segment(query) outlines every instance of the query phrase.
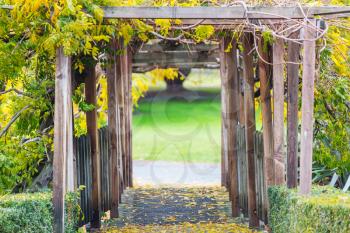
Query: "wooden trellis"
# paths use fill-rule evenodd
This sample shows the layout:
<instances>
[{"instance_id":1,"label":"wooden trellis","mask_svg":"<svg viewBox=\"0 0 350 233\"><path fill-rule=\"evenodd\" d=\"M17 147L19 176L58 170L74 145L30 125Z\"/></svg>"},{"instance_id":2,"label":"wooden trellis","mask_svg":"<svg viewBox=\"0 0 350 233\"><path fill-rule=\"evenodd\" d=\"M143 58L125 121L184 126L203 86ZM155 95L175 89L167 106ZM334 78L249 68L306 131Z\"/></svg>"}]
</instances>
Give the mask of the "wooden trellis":
<instances>
[{"instance_id":1,"label":"wooden trellis","mask_svg":"<svg viewBox=\"0 0 350 233\"><path fill-rule=\"evenodd\" d=\"M108 83L108 132L109 144L111 201L110 208L112 217L118 217L118 208L123 190L132 185L131 116L131 78L132 68L138 68L131 62L135 60L140 68L159 64L163 67L180 67L190 63L192 68L209 62L218 63L217 58L220 57L222 83L222 184L228 187L232 204L233 216L239 216L241 201L239 194L241 178L238 174L240 163L238 159L238 143L237 126L244 126L245 140L245 157L247 173L246 180L249 222L251 226L259 226L256 192L256 162L254 158L256 126L255 128L254 79L260 78L260 93L262 109L264 154L263 152L265 191L268 186L287 182L288 187L295 187L297 183L297 118L298 78L300 65L294 62L287 65L287 78L284 71L284 57L286 45L288 61L298 62L300 46L292 41L277 39L271 48L263 49L262 40L258 45L254 43L252 32L248 30L242 34L238 41L225 37L221 40L219 52L195 59L182 53L177 58L165 51L160 60L157 55L145 57L140 53L133 55L129 48L124 47L121 40L113 38L110 44L111 52L108 56L106 72ZM226 25L226 29L245 20L260 20L264 23L270 23L275 20L282 21L288 19L305 19L304 12L308 12L309 19L302 30L303 71L302 80L302 114L300 168L300 190L302 194L309 194L311 187L313 111L313 89L315 73L316 41L311 39L316 36L317 26L313 17L320 15L338 14L343 16L350 12L350 7L247 7L236 6L232 7L195 7L191 8L171 7L105 7L105 19L132 19L136 18L153 19L162 18L183 20L184 24L189 24L195 19L203 19L203 24ZM71 59L63 54L62 48L58 48L56 59L54 159L53 203L54 207L54 232L64 232L64 196L67 190L73 190L75 182L72 129L71 76ZM88 134L91 146L92 200L92 213L91 226L95 228L100 227L101 198L100 157L97 133L97 124L96 109L87 114ZM92 64L88 69L89 76L86 80L86 101L92 104L96 104L96 75L95 68ZM284 81L286 77L288 84L287 156L283 149L283 136L284 126L283 115ZM237 45L239 41L244 47L242 54L238 54ZM258 47L259 57L252 53L254 46ZM229 51L225 50L230 42L233 48ZM301 32L297 31L294 36L299 39ZM263 201L267 204L265 192ZM122 54L116 51L123 50Z\"/></svg>"}]
</instances>

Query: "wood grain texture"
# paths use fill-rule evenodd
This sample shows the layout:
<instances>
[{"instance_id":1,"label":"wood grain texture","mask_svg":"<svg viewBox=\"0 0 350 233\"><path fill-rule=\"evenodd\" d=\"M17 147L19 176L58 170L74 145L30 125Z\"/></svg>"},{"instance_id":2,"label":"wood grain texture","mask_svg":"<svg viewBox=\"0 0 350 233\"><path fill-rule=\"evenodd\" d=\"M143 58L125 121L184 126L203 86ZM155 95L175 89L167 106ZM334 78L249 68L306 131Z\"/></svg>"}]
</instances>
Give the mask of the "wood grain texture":
<instances>
[{"instance_id":1,"label":"wood grain texture","mask_svg":"<svg viewBox=\"0 0 350 233\"><path fill-rule=\"evenodd\" d=\"M227 136L228 135L225 118L225 114L226 110L228 107L228 100L226 96L226 91L225 87L226 81L225 79L226 75L226 66L224 62L221 62L220 66L221 86L221 119L222 117L221 126L221 182L222 186L226 187L230 193L229 183L230 184L228 169L229 171L228 149L228 145ZM220 60L223 61L225 60L225 54L221 52L220 55ZM221 41L220 47L222 47L223 43ZM221 50L225 50L225 48L221 48L219 49ZM231 200L231 196L230 194L230 198Z\"/></svg>"},{"instance_id":2,"label":"wood grain texture","mask_svg":"<svg viewBox=\"0 0 350 233\"><path fill-rule=\"evenodd\" d=\"M248 190L248 206L249 224L251 227L255 227L259 226L259 220L257 215L256 194L256 184L255 180L256 178L254 154L254 137L256 129L255 122L255 115L254 92L254 75L253 58L253 54L248 52L252 51L253 40L252 35L248 33L243 35L243 45L244 49L243 54L243 62L244 68L243 72L244 80L244 98L245 120L246 154L247 158L248 172L247 182Z\"/></svg>"},{"instance_id":3,"label":"wood grain texture","mask_svg":"<svg viewBox=\"0 0 350 233\"><path fill-rule=\"evenodd\" d=\"M273 45L273 80L274 102L274 123L273 134L274 132L273 141L274 144L273 153L275 169L275 185L281 185L285 184L285 165L284 142L284 80L284 53L285 55L284 41L281 39L276 39Z\"/></svg>"},{"instance_id":4,"label":"wood grain texture","mask_svg":"<svg viewBox=\"0 0 350 233\"><path fill-rule=\"evenodd\" d=\"M225 108L222 108L222 122L224 130L226 133L226 143L225 154L227 150L228 164L229 190L231 203L232 205L232 213L233 217L237 217L240 215L238 186L238 173L237 168L238 164L237 153L237 135L236 128L238 124L238 115L239 105L238 101L239 89L238 81L237 58L236 54L237 42L230 37L224 37L221 41L220 47L221 59L221 82L222 88L221 90L222 98L225 98ZM233 47L229 51L225 51L229 46L230 45Z\"/></svg>"},{"instance_id":5,"label":"wood grain texture","mask_svg":"<svg viewBox=\"0 0 350 233\"><path fill-rule=\"evenodd\" d=\"M67 179L66 181L67 169L67 154L74 149L69 147L73 147L73 143L68 143L70 131L72 130L71 117L72 117L71 110L72 103L71 102L71 58L64 55L63 48L61 47L56 50L56 64L55 87L55 94L54 135L54 145L53 172L53 213L54 220L53 231L56 233L64 233L64 212L65 208L64 199L66 191Z\"/></svg>"},{"instance_id":6,"label":"wood grain texture","mask_svg":"<svg viewBox=\"0 0 350 233\"><path fill-rule=\"evenodd\" d=\"M264 177L263 182L259 182L258 187L263 185L266 187L263 189L264 193L259 195L265 197L261 201L265 203L261 206L267 207L268 205L267 188L274 185L275 179L274 169L273 148L274 142L273 140L275 136L273 132L272 115L271 101L272 71L272 66L266 62L272 63L269 56L269 52L270 46L264 47L264 42L262 37L258 45L258 50L261 57L258 61L258 72L260 83L260 95L261 105L263 136L263 147L264 151L262 159L263 161L264 169L259 169L264 171L263 177ZM263 209L264 215L267 215L267 209ZM282 104L283 102L283 95L282 97ZM262 181L259 178L258 181ZM282 116L283 118L283 111ZM283 79L282 82L283 85Z\"/></svg>"},{"instance_id":7,"label":"wood grain texture","mask_svg":"<svg viewBox=\"0 0 350 233\"><path fill-rule=\"evenodd\" d=\"M116 18L133 19L137 18L148 19L227 19L246 19L247 11L241 6L233 6L229 7L104 7L104 18L107 19ZM249 19L284 19L288 18L299 19L304 19L304 12L307 12L309 16L325 14L346 13L350 13L350 7L339 7L335 6L319 7L303 7L303 10L296 6L270 7L258 6L252 7L248 6L247 8L249 12L248 15Z\"/></svg>"},{"instance_id":8,"label":"wood grain texture","mask_svg":"<svg viewBox=\"0 0 350 233\"><path fill-rule=\"evenodd\" d=\"M111 217L115 218L119 216L118 208L119 204L119 198L120 194L119 185L120 181L119 170L119 154L118 137L119 119L118 117L119 113L117 97L117 79L120 74L119 65L119 59L117 53L118 46L118 42L115 38L111 38L110 47L111 50L108 56L108 64L106 70L108 94L108 120L109 152L111 163L110 173L111 179L111 195Z\"/></svg>"},{"instance_id":9,"label":"wood grain texture","mask_svg":"<svg viewBox=\"0 0 350 233\"><path fill-rule=\"evenodd\" d=\"M98 130L97 109L96 111L97 103L96 89L97 79L95 69L95 64L90 65L85 67L87 75L85 82L85 95L87 103L96 106L92 111L86 112L87 134L90 140L91 153L91 157L92 187L92 211L91 228L100 228L101 224L101 218L100 214L101 210L101 193L100 154L99 147Z\"/></svg>"},{"instance_id":10,"label":"wood grain texture","mask_svg":"<svg viewBox=\"0 0 350 233\"><path fill-rule=\"evenodd\" d=\"M258 46L259 48L259 53L261 57L258 62L259 69L260 91L260 96L262 112L263 141L264 147L265 183L267 188L275 183L274 164L273 155L274 153L273 148L274 142L274 138L275 134L273 134L271 99L271 89L272 83L271 76L272 66L265 62L271 62L268 53L264 48L264 44L263 39L261 39ZM274 98L275 96L275 81L274 84ZM266 49L270 49L269 45ZM283 76L278 78L280 79L284 77ZM283 95L282 97L282 104L283 102ZM283 84L283 79L282 83Z\"/></svg>"},{"instance_id":11,"label":"wood grain texture","mask_svg":"<svg viewBox=\"0 0 350 233\"><path fill-rule=\"evenodd\" d=\"M313 117L314 105L314 90L315 70L316 46L316 42L309 39L314 38L316 33L314 29L310 26L316 27L316 20L312 19L304 28L304 39L306 39L303 43L303 65L302 88L302 108L301 131L301 143L300 166L300 193L304 195L310 194L311 190L312 178L312 172L313 138L313 125L314 121Z\"/></svg>"},{"instance_id":12,"label":"wood grain texture","mask_svg":"<svg viewBox=\"0 0 350 233\"><path fill-rule=\"evenodd\" d=\"M122 183L123 191L127 186L128 182L127 161L127 150L128 146L127 135L127 123L128 119L127 112L128 107L127 104L127 95L128 89L127 85L129 73L128 70L128 63L127 50L125 46L121 42L120 57L120 71L121 69L120 78L117 84L119 107L120 120L121 138L122 164L122 170L123 176Z\"/></svg>"},{"instance_id":13,"label":"wood grain texture","mask_svg":"<svg viewBox=\"0 0 350 233\"><path fill-rule=\"evenodd\" d=\"M127 85L128 93L128 143L128 181L129 181L128 185L129 187L133 187L133 168L132 163L133 165L132 154L132 116L133 110L132 89L132 62L133 54L130 48L129 47L127 51L128 53L128 87Z\"/></svg>"},{"instance_id":14,"label":"wood grain texture","mask_svg":"<svg viewBox=\"0 0 350 233\"><path fill-rule=\"evenodd\" d=\"M124 88L125 76L125 72L122 70L126 68L124 65L125 59L123 58L125 51L123 44L124 43L122 39L118 39L118 53L117 57L118 61L118 74L116 77L117 96L118 116L117 126L118 128L118 144L120 149L118 162L120 182L119 202L121 199L121 194L123 193L125 186L125 152L126 154L125 145L125 111L124 107L125 101L124 102L125 95Z\"/></svg>"},{"instance_id":15,"label":"wood grain texture","mask_svg":"<svg viewBox=\"0 0 350 233\"><path fill-rule=\"evenodd\" d=\"M288 84L287 93L287 176L286 176L288 188L296 188L298 184L298 97L299 75L299 65L295 64L287 63L287 80ZM300 45L296 43L290 41L288 44L288 61L297 63L300 62ZM297 32L292 35L292 37L297 38L299 37L299 32Z\"/></svg>"}]
</instances>

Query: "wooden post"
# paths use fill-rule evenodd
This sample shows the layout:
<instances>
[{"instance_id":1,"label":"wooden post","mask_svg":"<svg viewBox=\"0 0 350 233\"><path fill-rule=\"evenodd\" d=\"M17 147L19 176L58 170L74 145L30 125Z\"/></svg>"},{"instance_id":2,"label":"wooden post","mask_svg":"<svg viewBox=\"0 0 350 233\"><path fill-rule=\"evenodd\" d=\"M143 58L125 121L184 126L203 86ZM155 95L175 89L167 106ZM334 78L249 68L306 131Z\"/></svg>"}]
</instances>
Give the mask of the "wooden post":
<instances>
[{"instance_id":1,"label":"wooden post","mask_svg":"<svg viewBox=\"0 0 350 233\"><path fill-rule=\"evenodd\" d=\"M237 42L230 37L224 37L221 41L220 47L221 53L221 81L222 87L221 91L222 95L225 100L225 108L222 109L222 124L226 133L227 149L226 147L228 159L229 186L232 208L232 213L233 217L239 217L240 213L239 204L238 179L238 170L237 172L238 161L236 144L237 142L236 127L238 123L238 119L239 103L238 104L239 92L238 78L237 61L236 50ZM231 47L230 51L225 51L231 43Z\"/></svg>"},{"instance_id":2,"label":"wooden post","mask_svg":"<svg viewBox=\"0 0 350 233\"><path fill-rule=\"evenodd\" d=\"M123 159L123 168L125 180L124 181L124 188L128 187L130 182L129 171L129 162L130 142L130 137L129 139L130 133L130 115L129 110L130 112L130 105L129 107L130 102L129 98L131 98L131 90L129 90L130 86L129 82L131 81L130 78L131 78L129 68L130 68L129 61L130 61L128 55L129 55L128 48L124 46L123 51L121 58L121 65L122 63L121 71L123 90L123 107L124 115L123 113L124 118L123 129L124 132L123 137L123 144L124 148Z\"/></svg>"},{"instance_id":3,"label":"wooden post","mask_svg":"<svg viewBox=\"0 0 350 233\"><path fill-rule=\"evenodd\" d=\"M116 83L117 79L120 74L119 67L119 58L117 54L118 45L118 41L114 38L110 41L110 52L108 62L106 75L107 75L108 101L108 125L109 147L108 149L111 160L111 180L111 214L111 218L115 218L119 216L118 209L120 192L119 187L120 181L118 163L119 163L118 148L118 129L119 125L118 112L118 107Z\"/></svg>"},{"instance_id":4,"label":"wooden post","mask_svg":"<svg viewBox=\"0 0 350 233\"><path fill-rule=\"evenodd\" d=\"M68 142L70 132L72 132L71 95L71 58L64 55L63 48L59 47L56 52L55 98L54 131L54 147L53 170L53 196L54 222L53 231L56 233L64 233L64 213L65 208L64 201L66 190L67 159L69 151L73 151L73 143Z\"/></svg>"},{"instance_id":5,"label":"wooden post","mask_svg":"<svg viewBox=\"0 0 350 233\"><path fill-rule=\"evenodd\" d=\"M230 193L231 189L229 188L229 184L230 182L228 173L229 167L228 150L227 133L228 135L227 128L225 122L225 113L227 110L228 104L228 100L226 96L226 86L225 88L226 83L225 81L226 71L225 62L221 62L220 65L221 87L221 113L222 117L221 128L221 185L226 187ZM226 49L223 42L221 42L220 45L220 60L222 61L226 61L226 57L224 51ZM229 197L231 201L231 193Z\"/></svg>"},{"instance_id":6,"label":"wooden post","mask_svg":"<svg viewBox=\"0 0 350 233\"><path fill-rule=\"evenodd\" d=\"M248 191L248 206L249 224L251 227L255 227L259 226L259 220L257 215L256 194L255 170L254 151L254 146L255 124L254 87L254 79L253 56L251 52L254 41L251 34L247 33L243 35L243 45L244 49L243 54L244 72L243 70L244 82L244 92L245 126L246 148L246 152L248 168L248 177L247 181Z\"/></svg>"},{"instance_id":7,"label":"wooden post","mask_svg":"<svg viewBox=\"0 0 350 233\"><path fill-rule=\"evenodd\" d=\"M73 109L72 100L68 101L68 106L67 106L70 113L70 115L67 120L67 124L69 124L67 131L67 156L66 161L67 165L66 170L66 182L67 192L74 192L77 186L75 185L77 184L76 179L76 165L74 149L74 145L73 136L74 132L73 115ZM71 82L72 78L70 78L70 87L67 91L69 92L67 94L71 99L72 95L72 87Z\"/></svg>"},{"instance_id":8,"label":"wooden post","mask_svg":"<svg viewBox=\"0 0 350 233\"><path fill-rule=\"evenodd\" d=\"M275 181L273 151L273 139L275 135L272 130L272 119L271 96L271 92L270 88L272 85L272 80L271 74L272 68L270 64L271 60L269 56L269 52L270 46L267 46L264 50L264 43L263 38L261 38L258 45L258 50L260 55L260 59L258 61L258 74L260 82L260 95L262 114L263 143L264 152L263 155L264 175L263 204L263 212L264 216L267 216L267 210L269 205L268 201L267 192L268 187L272 186ZM267 217L263 218L267 220ZM283 118L283 111L282 116ZM282 100L283 103L283 97Z\"/></svg>"},{"instance_id":9,"label":"wooden post","mask_svg":"<svg viewBox=\"0 0 350 233\"><path fill-rule=\"evenodd\" d=\"M119 68L118 68L120 72L116 80L117 95L118 109L119 126L118 142L120 149L119 167L120 169L120 197L125 188L126 182L125 161L126 163L126 150L125 137L126 133L125 122L126 122L125 117L125 84L128 72L127 69L127 58L126 51L123 45L123 41L121 38L118 43L118 48L119 52L118 56L119 62Z\"/></svg>"},{"instance_id":10,"label":"wooden post","mask_svg":"<svg viewBox=\"0 0 350 233\"><path fill-rule=\"evenodd\" d=\"M277 38L273 45L273 79L274 119L274 145L273 154L275 166L275 181L274 181L276 185L281 185L285 184L285 158L283 150L284 150L284 144L283 140L284 134L284 62L284 51L285 53L284 44L284 40Z\"/></svg>"},{"instance_id":11,"label":"wooden post","mask_svg":"<svg viewBox=\"0 0 350 233\"><path fill-rule=\"evenodd\" d=\"M97 110L96 87L97 79L95 69L95 65L91 64L85 68L86 70L87 76L85 79L85 90L86 102L95 106L95 108L91 111L86 112L87 134L90 139L91 155L91 160L92 164L91 168L92 174L92 211L91 228L100 228L101 224L100 214L101 210L101 191L100 164L100 156L98 134L98 127Z\"/></svg>"},{"instance_id":12,"label":"wooden post","mask_svg":"<svg viewBox=\"0 0 350 233\"><path fill-rule=\"evenodd\" d=\"M128 186L131 187L133 186L133 182L132 171L133 171L132 166L133 161L132 160L132 115L133 109L132 90L132 53L131 49L128 49L128 55L127 53L128 59L128 84L127 88L128 92L128 179L129 181Z\"/></svg>"},{"instance_id":13,"label":"wooden post","mask_svg":"<svg viewBox=\"0 0 350 233\"><path fill-rule=\"evenodd\" d=\"M287 93L287 99L288 103L287 108L287 162L287 184L288 188L296 188L298 184L298 96L299 74L299 64L291 64L293 63L297 63L301 60L299 59L300 53L300 45L291 41L288 44L288 58L287 71L287 78L288 82ZM298 32L291 36L294 38L298 38L300 32Z\"/></svg>"},{"instance_id":14,"label":"wooden post","mask_svg":"<svg viewBox=\"0 0 350 233\"><path fill-rule=\"evenodd\" d=\"M304 28L304 40L303 44L304 48L303 57L303 66L302 89L302 108L301 131L301 144L300 167L300 193L305 195L311 193L312 176L313 132L313 128L314 90L315 69L316 47L316 43L313 39L316 35L316 30L312 27L316 27L316 23L314 19L311 19Z\"/></svg>"},{"instance_id":15,"label":"wooden post","mask_svg":"<svg viewBox=\"0 0 350 233\"><path fill-rule=\"evenodd\" d=\"M270 88L272 84L271 75L271 66L265 62L271 62L269 56L268 51L264 50L264 42L262 37L259 43L259 53L262 59L259 59L258 63L259 67L260 90L260 94L262 113L263 142L264 146L264 165L265 187L267 188L275 183L274 171L273 150L273 140L276 136L280 136L279 134L275 135L272 130L272 118L271 97L271 93ZM283 76L278 78L280 79L282 78L282 86L283 84ZM265 198L265 204L267 204L267 198ZM274 91L275 89L275 81L274 83ZM278 84L281 83L279 79ZM283 102L283 95L282 97L282 104ZM276 127L274 123L274 130ZM275 91L274 96L275 98ZM283 118L283 111L282 116ZM282 128L283 131L283 125Z\"/></svg>"},{"instance_id":16,"label":"wooden post","mask_svg":"<svg viewBox=\"0 0 350 233\"><path fill-rule=\"evenodd\" d=\"M241 54L240 50L237 49L237 61L239 65L238 66L238 72L239 98L239 124L242 126L244 126L245 122L244 105L244 87L243 68L243 63Z\"/></svg>"},{"instance_id":17,"label":"wooden post","mask_svg":"<svg viewBox=\"0 0 350 233\"><path fill-rule=\"evenodd\" d=\"M127 51L121 39L121 44L120 66L120 77L117 82L117 88L118 102L120 118L120 128L121 132L120 134L121 146L122 164L121 164L123 176L122 183L123 191L126 187L128 182L127 177L127 168L126 166L127 160L127 108L126 103L127 99L126 97L127 93L126 88L127 90L128 68L128 62Z\"/></svg>"}]
</instances>

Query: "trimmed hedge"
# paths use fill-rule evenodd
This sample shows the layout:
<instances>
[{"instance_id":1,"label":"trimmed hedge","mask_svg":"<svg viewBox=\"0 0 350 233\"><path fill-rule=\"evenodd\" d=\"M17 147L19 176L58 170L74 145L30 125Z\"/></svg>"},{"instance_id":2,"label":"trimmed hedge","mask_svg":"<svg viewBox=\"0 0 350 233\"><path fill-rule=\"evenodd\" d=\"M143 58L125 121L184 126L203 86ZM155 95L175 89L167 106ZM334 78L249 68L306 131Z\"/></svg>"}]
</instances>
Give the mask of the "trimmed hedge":
<instances>
[{"instance_id":1,"label":"trimmed hedge","mask_svg":"<svg viewBox=\"0 0 350 233\"><path fill-rule=\"evenodd\" d=\"M40 192L36 193L25 193L9 195L0 198L0 233L12 233L16 232L23 233L49 233L53 232L53 217L52 194L51 192ZM79 194L75 193L68 193L66 196L66 200L65 233L72 233L77 231L80 213L79 200Z\"/></svg>"},{"instance_id":2,"label":"trimmed hedge","mask_svg":"<svg viewBox=\"0 0 350 233\"><path fill-rule=\"evenodd\" d=\"M311 195L306 197L298 194L296 190L292 190L279 186L269 188L268 193L270 205L269 218L269 225L274 233L328 233L341 233L350 232L350 197L349 193L344 193L340 190L331 187L321 186L313 187Z\"/></svg>"}]
</instances>

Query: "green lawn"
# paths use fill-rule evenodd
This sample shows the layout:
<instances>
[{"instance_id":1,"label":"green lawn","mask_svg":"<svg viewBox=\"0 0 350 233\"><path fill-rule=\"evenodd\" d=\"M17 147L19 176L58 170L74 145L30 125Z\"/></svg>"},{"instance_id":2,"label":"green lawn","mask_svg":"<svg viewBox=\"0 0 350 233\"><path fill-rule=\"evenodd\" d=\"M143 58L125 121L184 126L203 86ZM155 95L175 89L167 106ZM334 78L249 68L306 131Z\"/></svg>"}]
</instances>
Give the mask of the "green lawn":
<instances>
[{"instance_id":1,"label":"green lawn","mask_svg":"<svg viewBox=\"0 0 350 233\"><path fill-rule=\"evenodd\" d=\"M221 155L221 126L220 85L219 70L193 70L184 83L184 87L190 90L203 91L218 95L217 99L199 100L192 102L177 100L168 101L164 100L140 101L139 106L134 110L133 123L133 158L143 160L156 160L202 162L220 162ZM165 89L165 83L158 83L150 88L153 91L160 91ZM258 106L256 118L257 124L257 129L261 130L261 124L260 109Z\"/></svg>"},{"instance_id":2,"label":"green lawn","mask_svg":"<svg viewBox=\"0 0 350 233\"><path fill-rule=\"evenodd\" d=\"M220 157L221 138L220 133L221 128L220 123L220 100L205 100L190 102L178 100L172 100L168 101L162 100L149 102L141 102L138 108L134 111L133 122L133 153L134 159L151 160L185 161L208 162L220 162Z\"/></svg>"}]
</instances>

